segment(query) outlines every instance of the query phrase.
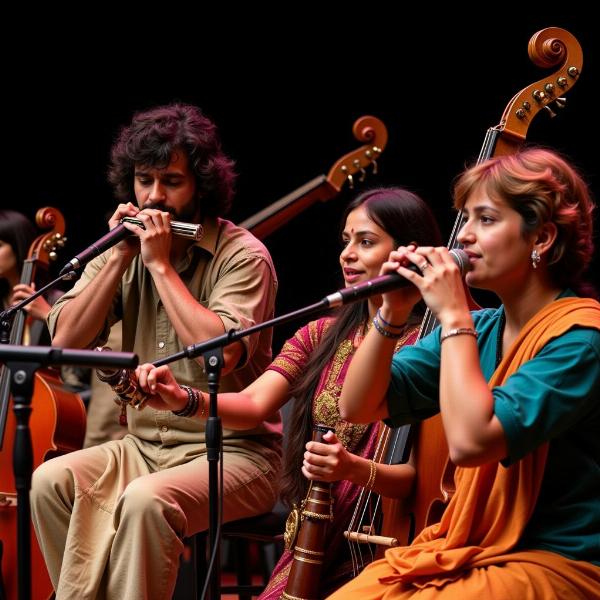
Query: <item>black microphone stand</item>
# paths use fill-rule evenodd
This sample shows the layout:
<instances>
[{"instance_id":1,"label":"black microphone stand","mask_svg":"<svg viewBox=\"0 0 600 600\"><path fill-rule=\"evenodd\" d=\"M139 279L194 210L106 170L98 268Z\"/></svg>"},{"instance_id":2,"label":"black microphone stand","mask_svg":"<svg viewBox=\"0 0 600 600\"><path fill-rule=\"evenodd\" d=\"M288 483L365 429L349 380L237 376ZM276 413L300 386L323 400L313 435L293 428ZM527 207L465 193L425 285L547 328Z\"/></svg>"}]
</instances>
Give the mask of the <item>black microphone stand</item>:
<instances>
[{"instance_id":1,"label":"black microphone stand","mask_svg":"<svg viewBox=\"0 0 600 600\"><path fill-rule=\"evenodd\" d=\"M73 270L61 275L23 300L0 313L0 363L4 363L11 375L10 382L16 425L13 453L13 467L17 497L18 594L19 600L27 600L31 597L30 562L31 551L30 542L30 512L29 495L33 465L33 449L29 425L35 373L40 367L72 364L93 367L136 368L138 361L137 356L132 353L99 352L94 351L66 350L43 346L22 346L10 344L10 332L12 320L16 313L49 289L55 287L61 280L68 280L79 275L79 271ZM8 405L2 405L0 409L0 423L4 423Z\"/></svg>"},{"instance_id":2,"label":"black microphone stand","mask_svg":"<svg viewBox=\"0 0 600 600\"><path fill-rule=\"evenodd\" d=\"M41 367L71 364L96 368L135 368L139 362L135 353L115 352L102 352L83 350L73 350L44 346L0 345L0 360L11 373L11 392L17 424L13 452L13 466L17 496L18 596L19 600L31 600L30 557L31 553L30 542L30 511L29 494L33 465L33 450L29 424L35 372Z\"/></svg>"},{"instance_id":3,"label":"black microphone stand","mask_svg":"<svg viewBox=\"0 0 600 600\"><path fill-rule=\"evenodd\" d=\"M210 589L209 598L213 600L219 599L220 579L220 559L219 555L220 539L220 514L221 500L219 492L219 463L222 452L222 423L218 416L217 397L220 373L223 363L223 355L222 348L258 331L317 313L336 304L330 296L314 304L241 330L231 330L226 333L201 343L189 345L181 351L154 362L155 366L165 365L180 359L202 356L207 374L209 394L209 411L206 426L205 436L209 466L209 522L210 562L203 592L199 598L203 598L206 590Z\"/></svg>"}]
</instances>

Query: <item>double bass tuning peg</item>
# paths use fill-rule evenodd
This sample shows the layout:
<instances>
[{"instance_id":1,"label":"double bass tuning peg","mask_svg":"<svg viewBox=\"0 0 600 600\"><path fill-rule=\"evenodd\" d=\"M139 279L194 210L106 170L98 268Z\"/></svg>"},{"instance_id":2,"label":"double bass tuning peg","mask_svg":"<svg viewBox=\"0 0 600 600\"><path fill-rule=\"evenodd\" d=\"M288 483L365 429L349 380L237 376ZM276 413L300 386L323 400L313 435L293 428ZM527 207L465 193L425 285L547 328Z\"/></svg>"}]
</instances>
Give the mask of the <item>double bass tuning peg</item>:
<instances>
[{"instance_id":1,"label":"double bass tuning peg","mask_svg":"<svg viewBox=\"0 0 600 600\"><path fill-rule=\"evenodd\" d=\"M348 172L348 168L345 164L341 167L341 171L346 175L346 179L348 183L350 189L354 189L354 181L353 176L352 174Z\"/></svg>"},{"instance_id":2,"label":"double bass tuning peg","mask_svg":"<svg viewBox=\"0 0 600 600\"><path fill-rule=\"evenodd\" d=\"M366 170L362 167L359 159L354 159L353 164L354 168L359 172L359 176L358 178L359 182L363 182L366 178L366 174L367 176Z\"/></svg>"},{"instance_id":3,"label":"double bass tuning peg","mask_svg":"<svg viewBox=\"0 0 600 600\"><path fill-rule=\"evenodd\" d=\"M566 99L561 97L562 98L556 98L554 102L552 103L554 108L559 110L565 108L566 104ZM552 109L550 105L546 105L543 109L547 111L551 118L557 117L557 113Z\"/></svg>"},{"instance_id":4,"label":"double bass tuning peg","mask_svg":"<svg viewBox=\"0 0 600 600\"><path fill-rule=\"evenodd\" d=\"M554 103L556 108L558 109L562 109L565 108L567 102L566 98L562 97L557 97L559 98L556 98Z\"/></svg>"}]
</instances>

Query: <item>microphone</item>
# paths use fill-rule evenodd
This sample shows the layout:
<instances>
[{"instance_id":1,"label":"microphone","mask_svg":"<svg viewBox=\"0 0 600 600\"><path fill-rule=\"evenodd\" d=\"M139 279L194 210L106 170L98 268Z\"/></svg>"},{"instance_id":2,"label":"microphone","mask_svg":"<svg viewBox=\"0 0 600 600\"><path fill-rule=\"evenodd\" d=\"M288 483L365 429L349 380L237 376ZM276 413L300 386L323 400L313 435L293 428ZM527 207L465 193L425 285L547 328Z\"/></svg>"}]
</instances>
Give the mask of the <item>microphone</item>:
<instances>
[{"instance_id":1,"label":"microphone","mask_svg":"<svg viewBox=\"0 0 600 600\"><path fill-rule=\"evenodd\" d=\"M410 284L409 280L396 273L388 273L350 287L344 288L334 293L327 296L324 300L329 307L335 307L357 301L375 295L381 294ZM450 254L463 276L471 269L471 264L467 253L461 249L451 249ZM411 263L405 267L418 274L422 274L419 268L415 264Z\"/></svg>"},{"instance_id":2,"label":"microphone","mask_svg":"<svg viewBox=\"0 0 600 600\"><path fill-rule=\"evenodd\" d=\"M122 222L115 227L90 246L78 254L62 268L58 275L61 277L67 273L74 272L81 268L94 258L98 256L124 239L132 233L123 226ZM149 202L143 208L154 208L158 205L153 202Z\"/></svg>"},{"instance_id":3,"label":"microphone","mask_svg":"<svg viewBox=\"0 0 600 600\"><path fill-rule=\"evenodd\" d=\"M115 227L94 243L71 259L60 271L59 276L62 276L70 272L75 271L81 268L94 258L115 245L131 234L130 231L126 229L121 222Z\"/></svg>"}]
</instances>

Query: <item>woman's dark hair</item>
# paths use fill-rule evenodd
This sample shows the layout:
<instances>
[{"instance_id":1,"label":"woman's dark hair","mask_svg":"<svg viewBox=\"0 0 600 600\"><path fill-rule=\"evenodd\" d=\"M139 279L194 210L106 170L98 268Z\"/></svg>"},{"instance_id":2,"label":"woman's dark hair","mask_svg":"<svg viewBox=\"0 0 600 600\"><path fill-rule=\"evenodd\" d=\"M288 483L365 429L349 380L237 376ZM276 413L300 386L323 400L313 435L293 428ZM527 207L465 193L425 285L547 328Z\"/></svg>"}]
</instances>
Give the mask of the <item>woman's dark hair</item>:
<instances>
[{"instance_id":1,"label":"woman's dark hair","mask_svg":"<svg viewBox=\"0 0 600 600\"><path fill-rule=\"evenodd\" d=\"M36 229L29 219L22 214L18 212L10 210L0 210L0 240L10 245L15 255L16 265L20 272L24 261L27 257L29 249L36 236ZM9 285L5 278L0 281L0 298L3 299L7 298L10 292Z\"/></svg>"},{"instance_id":2,"label":"woman's dark hair","mask_svg":"<svg viewBox=\"0 0 600 600\"><path fill-rule=\"evenodd\" d=\"M365 323L368 317L368 301L345 305L337 310L333 321L319 345L311 355L307 363L304 376L292 387L291 394L294 398L288 424L283 478L280 493L283 502L289 506L304 497L307 487L307 481L301 473L305 444L312 438L312 402L324 365L331 360L339 346L349 333ZM358 207L364 206L370 218L393 238L395 247L414 241L421 245L441 245L441 236L437 224L427 205L415 194L402 188L394 187L387 188L381 187L364 192L351 201L344 212L341 222L341 229L344 228L348 215Z\"/></svg>"},{"instance_id":3,"label":"woman's dark hair","mask_svg":"<svg viewBox=\"0 0 600 600\"><path fill-rule=\"evenodd\" d=\"M133 199L134 170L136 165L158 168L167 167L175 150L183 150L188 157L190 169L196 178L197 203L201 198L202 215L221 216L226 214L230 208L234 190L235 175L233 162L222 151L215 124L204 115L198 107L185 104L171 104L135 114L131 124L122 129L111 151L111 161L108 172L109 182L113 185L116 197L124 203Z\"/></svg>"}]
</instances>

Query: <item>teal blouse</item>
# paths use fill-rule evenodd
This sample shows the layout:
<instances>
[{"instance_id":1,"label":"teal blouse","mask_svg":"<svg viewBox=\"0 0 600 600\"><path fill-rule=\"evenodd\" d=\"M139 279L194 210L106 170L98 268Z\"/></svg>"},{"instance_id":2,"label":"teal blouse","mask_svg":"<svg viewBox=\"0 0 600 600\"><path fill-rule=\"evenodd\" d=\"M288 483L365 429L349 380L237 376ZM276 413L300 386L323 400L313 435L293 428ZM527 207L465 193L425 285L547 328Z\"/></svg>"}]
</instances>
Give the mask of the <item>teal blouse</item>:
<instances>
[{"instance_id":1,"label":"teal blouse","mask_svg":"<svg viewBox=\"0 0 600 600\"><path fill-rule=\"evenodd\" d=\"M561 336L550 341L535 357L524 364L501 386L493 389L494 411L504 428L509 456L500 462L505 466L514 463L546 441L550 442L546 466L538 501L518 548L536 548L555 552L576 560L586 560L600 566L600 331L587 328L573 328ZM439 328L413 346L405 347L393 356L392 378L387 397L389 415L388 424L394 426L417 422L439 412L438 390L439 386L440 332ZM473 317L479 336L477 340L484 377L489 381L497 365L497 354L503 311L501 307L474 312Z\"/></svg>"}]
</instances>

